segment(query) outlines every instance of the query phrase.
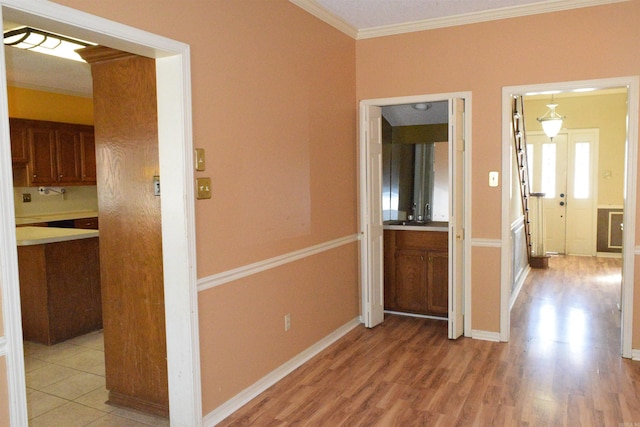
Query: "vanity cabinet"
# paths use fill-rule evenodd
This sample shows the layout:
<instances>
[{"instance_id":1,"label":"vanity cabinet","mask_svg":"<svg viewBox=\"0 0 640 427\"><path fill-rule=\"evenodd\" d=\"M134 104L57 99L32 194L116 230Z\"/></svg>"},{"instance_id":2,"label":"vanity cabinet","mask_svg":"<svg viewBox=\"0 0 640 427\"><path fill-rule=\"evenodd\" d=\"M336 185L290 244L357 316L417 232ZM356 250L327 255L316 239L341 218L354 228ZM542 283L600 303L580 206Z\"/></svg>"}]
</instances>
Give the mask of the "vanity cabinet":
<instances>
[{"instance_id":1,"label":"vanity cabinet","mask_svg":"<svg viewBox=\"0 0 640 427\"><path fill-rule=\"evenodd\" d=\"M384 280L385 310L436 316L448 316L448 232L430 231L384 230Z\"/></svg>"},{"instance_id":2,"label":"vanity cabinet","mask_svg":"<svg viewBox=\"0 0 640 427\"><path fill-rule=\"evenodd\" d=\"M22 177L16 185L27 186L68 185L96 185L96 166L94 132L92 126L43 121L11 118L10 123L12 154L12 160L14 167L14 177ZM17 168L19 173L15 173Z\"/></svg>"}]
</instances>

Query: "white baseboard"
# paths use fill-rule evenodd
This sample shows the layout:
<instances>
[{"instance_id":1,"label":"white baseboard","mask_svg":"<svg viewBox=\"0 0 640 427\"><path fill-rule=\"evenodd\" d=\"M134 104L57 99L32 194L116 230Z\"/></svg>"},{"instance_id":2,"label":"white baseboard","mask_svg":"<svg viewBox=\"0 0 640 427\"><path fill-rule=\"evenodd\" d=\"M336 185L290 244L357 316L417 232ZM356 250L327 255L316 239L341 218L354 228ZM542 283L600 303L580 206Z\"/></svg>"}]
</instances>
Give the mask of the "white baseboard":
<instances>
[{"instance_id":1,"label":"white baseboard","mask_svg":"<svg viewBox=\"0 0 640 427\"><path fill-rule=\"evenodd\" d=\"M516 285L511 295L509 308L510 312L518 297L524 283L531 269L530 265L527 265L518 278Z\"/></svg>"},{"instance_id":2,"label":"white baseboard","mask_svg":"<svg viewBox=\"0 0 640 427\"><path fill-rule=\"evenodd\" d=\"M475 339L496 342L500 342L500 333L498 332L483 331L477 330L472 330L471 338Z\"/></svg>"},{"instance_id":3,"label":"white baseboard","mask_svg":"<svg viewBox=\"0 0 640 427\"><path fill-rule=\"evenodd\" d=\"M202 423L203 427L210 427L214 426L232 414L258 395L263 392L322 351L341 338L354 328L362 323L359 316L341 327L276 369L223 404L205 416Z\"/></svg>"},{"instance_id":4,"label":"white baseboard","mask_svg":"<svg viewBox=\"0 0 640 427\"><path fill-rule=\"evenodd\" d=\"M635 361L640 361L640 349L632 349L632 360Z\"/></svg>"},{"instance_id":5,"label":"white baseboard","mask_svg":"<svg viewBox=\"0 0 640 427\"><path fill-rule=\"evenodd\" d=\"M597 252L596 256L598 257L605 258L622 258L622 253L608 252Z\"/></svg>"}]
</instances>

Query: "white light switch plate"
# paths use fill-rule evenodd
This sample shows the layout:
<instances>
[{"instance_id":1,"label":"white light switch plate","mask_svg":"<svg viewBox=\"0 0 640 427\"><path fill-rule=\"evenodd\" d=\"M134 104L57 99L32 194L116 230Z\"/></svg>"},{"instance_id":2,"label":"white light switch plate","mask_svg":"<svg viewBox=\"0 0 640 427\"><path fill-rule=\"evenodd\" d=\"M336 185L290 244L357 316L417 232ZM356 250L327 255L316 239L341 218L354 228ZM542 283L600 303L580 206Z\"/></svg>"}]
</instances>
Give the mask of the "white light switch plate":
<instances>
[{"instance_id":1,"label":"white light switch plate","mask_svg":"<svg viewBox=\"0 0 640 427\"><path fill-rule=\"evenodd\" d=\"M499 183L499 172L497 171L490 171L489 174L489 186L492 187L498 187Z\"/></svg>"}]
</instances>

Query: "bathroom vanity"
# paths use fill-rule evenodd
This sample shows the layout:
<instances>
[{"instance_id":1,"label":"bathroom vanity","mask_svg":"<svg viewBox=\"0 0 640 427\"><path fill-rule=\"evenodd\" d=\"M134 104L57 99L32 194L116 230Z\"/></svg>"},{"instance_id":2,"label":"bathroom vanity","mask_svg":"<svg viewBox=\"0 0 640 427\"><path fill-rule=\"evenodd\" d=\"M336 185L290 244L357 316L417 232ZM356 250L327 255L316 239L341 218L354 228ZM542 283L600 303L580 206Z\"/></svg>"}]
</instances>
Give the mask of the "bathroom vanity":
<instances>
[{"instance_id":1,"label":"bathroom vanity","mask_svg":"<svg viewBox=\"0 0 640 427\"><path fill-rule=\"evenodd\" d=\"M412 226L405 222L398 221L385 225L384 230L384 308L388 311L401 312L440 317L447 317L448 313L448 230L447 223L432 223L428 225Z\"/></svg>"}]
</instances>

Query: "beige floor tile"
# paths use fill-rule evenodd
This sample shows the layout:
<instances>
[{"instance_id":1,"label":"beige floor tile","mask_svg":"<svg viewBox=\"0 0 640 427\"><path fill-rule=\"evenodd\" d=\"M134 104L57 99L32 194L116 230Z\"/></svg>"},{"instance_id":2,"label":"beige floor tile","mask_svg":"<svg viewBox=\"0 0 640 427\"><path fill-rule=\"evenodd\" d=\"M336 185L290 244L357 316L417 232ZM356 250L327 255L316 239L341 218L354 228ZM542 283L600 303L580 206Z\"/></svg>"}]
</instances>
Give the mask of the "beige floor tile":
<instances>
[{"instance_id":1,"label":"beige floor tile","mask_svg":"<svg viewBox=\"0 0 640 427\"><path fill-rule=\"evenodd\" d=\"M111 414L125 418L134 420L142 423L146 425L157 426L169 426L169 420L144 413L136 411L124 409L125 408L118 408Z\"/></svg>"},{"instance_id":2,"label":"beige floor tile","mask_svg":"<svg viewBox=\"0 0 640 427\"><path fill-rule=\"evenodd\" d=\"M36 359L30 356L27 356L24 358L25 362L25 372L31 372L46 366L50 365L49 363L38 359Z\"/></svg>"},{"instance_id":3,"label":"beige floor tile","mask_svg":"<svg viewBox=\"0 0 640 427\"><path fill-rule=\"evenodd\" d=\"M27 341L23 341L23 347L24 355L27 356L40 351L47 348L48 346L41 344Z\"/></svg>"},{"instance_id":4,"label":"beige floor tile","mask_svg":"<svg viewBox=\"0 0 640 427\"><path fill-rule=\"evenodd\" d=\"M131 419L124 418L111 414L107 414L95 421L87 425L93 427L148 427L148 425Z\"/></svg>"},{"instance_id":5,"label":"beige floor tile","mask_svg":"<svg viewBox=\"0 0 640 427\"><path fill-rule=\"evenodd\" d=\"M75 369L81 371L103 376L105 375L105 369L104 352L103 352L89 348L83 348L83 352L76 353L67 358L60 359L57 364Z\"/></svg>"},{"instance_id":6,"label":"beige floor tile","mask_svg":"<svg viewBox=\"0 0 640 427\"><path fill-rule=\"evenodd\" d=\"M97 331L71 339L65 342L67 343L84 347L90 348L96 350L104 351L104 336L102 331Z\"/></svg>"},{"instance_id":7,"label":"beige floor tile","mask_svg":"<svg viewBox=\"0 0 640 427\"><path fill-rule=\"evenodd\" d=\"M97 420L106 415L101 411L72 402L69 402L64 405L54 409L30 420L29 427L78 427L85 426L92 422Z\"/></svg>"},{"instance_id":8,"label":"beige floor tile","mask_svg":"<svg viewBox=\"0 0 640 427\"><path fill-rule=\"evenodd\" d=\"M52 365L48 365L30 372L26 373L26 386L36 390L41 390L45 387L63 380L79 373L79 371L66 367L53 364Z\"/></svg>"},{"instance_id":9,"label":"beige floor tile","mask_svg":"<svg viewBox=\"0 0 640 427\"><path fill-rule=\"evenodd\" d=\"M41 389L43 392L69 400L73 400L92 391L105 386L105 378L100 376L84 372L80 372L75 375L66 378Z\"/></svg>"},{"instance_id":10,"label":"beige floor tile","mask_svg":"<svg viewBox=\"0 0 640 427\"><path fill-rule=\"evenodd\" d=\"M85 348L64 342L51 346L45 346L36 350L37 351L30 352L29 356L41 360L51 363L56 363L63 359L67 358L87 350Z\"/></svg>"},{"instance_id":11,"label":"beige floor tile","mask_svg":"<svg viewBox=\"0 0 640 427\"><path fill-rule=\"evenodd\" d=\"M28 416L30 419L36 417L65 404L69 401L36 390L27 389L27 398Z\"/></svg>"},{"instance_id":12,"label":"beige floor tile","mask_svg":"<svg viewBox=\"0 0 640 427\"><path fill-rule=\"evenodd\" d=\"M99 388L79 397L73 400L76 402L102 411L108 413L113 411L117 408L106 403L108 399L108 392L104 386Z\"/></svg>"}]
</instances>

